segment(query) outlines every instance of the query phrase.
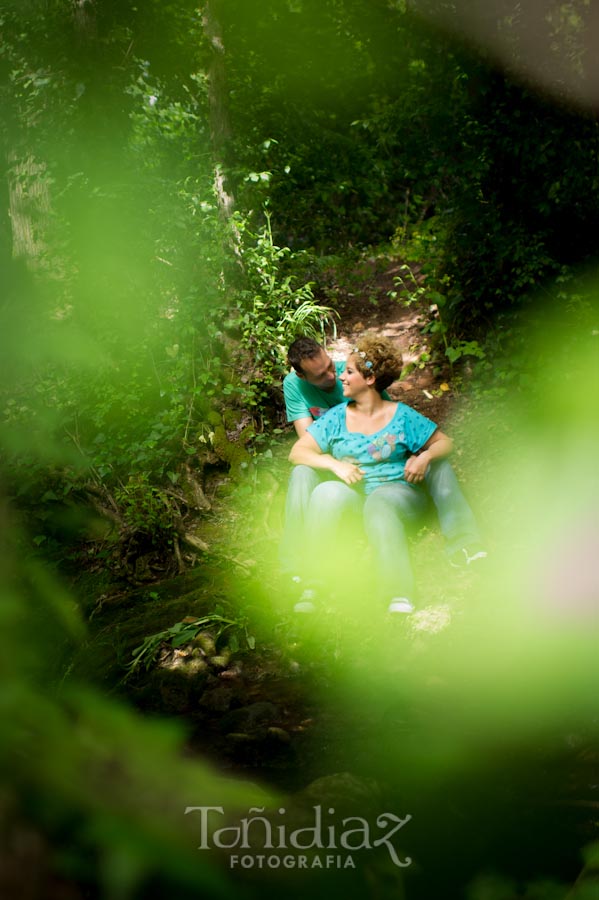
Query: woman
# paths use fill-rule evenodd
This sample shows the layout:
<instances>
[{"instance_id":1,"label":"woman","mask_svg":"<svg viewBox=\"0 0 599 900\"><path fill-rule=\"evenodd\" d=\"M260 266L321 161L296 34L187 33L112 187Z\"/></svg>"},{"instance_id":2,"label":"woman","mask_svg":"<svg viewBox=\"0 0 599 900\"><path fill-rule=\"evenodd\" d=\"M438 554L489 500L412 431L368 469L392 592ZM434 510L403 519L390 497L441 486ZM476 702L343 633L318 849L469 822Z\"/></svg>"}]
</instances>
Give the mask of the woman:
<instances>
[{"instance_id":1,"label":"woman","mask_svg":"<svg viewBox=\"0 0 599 900\"><path fill-rule=\"evenodd\" d=\"M292 448L289 458L292 463L331 472L337 479L324 481L315 488L310 498L306 527L312 550L321 551L335 539L340 524L362 509L365 531L376 561L381 593L391 613L412 612L415 589L408 549L406 527L420 519L429 503L422 483L434 469L439 482L435 493L448 499L437 503L443 532L458 547L477 539L478 534L472 513L461 492L450 466L441 467L436 461L443 460L451 453L452 441L433 422L404 404L384 399L380 394L400 376L402 367L401 356L389 340L365 336L349 356L341 379L346 403L339 404L314 422Z\"/></svg>"}]
</instances>

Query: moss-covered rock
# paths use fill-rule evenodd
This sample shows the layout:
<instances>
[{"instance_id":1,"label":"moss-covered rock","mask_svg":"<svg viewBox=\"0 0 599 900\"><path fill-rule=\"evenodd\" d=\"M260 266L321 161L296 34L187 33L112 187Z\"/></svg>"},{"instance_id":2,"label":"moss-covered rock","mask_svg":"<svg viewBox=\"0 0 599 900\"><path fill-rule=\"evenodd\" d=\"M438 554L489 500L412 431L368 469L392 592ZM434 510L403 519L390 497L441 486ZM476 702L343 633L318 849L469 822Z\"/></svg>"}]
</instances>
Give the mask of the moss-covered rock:
<instances>
[{"instance_id":1,"label":"moss-covered rock","mask_svg":"<svg viewBox=\"0 0 599 900\"><path fill-rule=\"evenodd\" d=\"M251 462L251 457L245 446L245 442L253 435L253 428L249 422L241 427L243 420L243 415L240 411L234 410L224 411L222 414L212 409L207 415L207 419L213 430L212 435L212 447L218 458L227 463L234 472L244 468ZM235 438L230 437L235 433Z\"/></svg>"}]
</instances>

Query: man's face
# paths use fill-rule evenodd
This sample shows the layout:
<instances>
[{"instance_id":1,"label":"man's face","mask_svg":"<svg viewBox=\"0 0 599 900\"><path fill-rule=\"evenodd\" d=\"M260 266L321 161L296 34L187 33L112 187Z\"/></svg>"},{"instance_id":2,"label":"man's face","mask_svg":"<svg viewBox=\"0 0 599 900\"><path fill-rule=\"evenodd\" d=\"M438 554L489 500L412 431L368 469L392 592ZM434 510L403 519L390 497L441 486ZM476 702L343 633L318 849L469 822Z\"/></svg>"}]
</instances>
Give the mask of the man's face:
<instances>
[{"instance_id":1,"label":"man's face","mask_svg":"<svg viewBox=\"0 0 599 900\"><path fill-rule=\"evenodd\" d=\"M298 373L298 377L302 378L314 386L326 391L333 391L336 381L336 372L334 362L325 351L321 349L319 354L310 358L305 358L301 360L302 374Z\"/></svg>"}]
</instances>

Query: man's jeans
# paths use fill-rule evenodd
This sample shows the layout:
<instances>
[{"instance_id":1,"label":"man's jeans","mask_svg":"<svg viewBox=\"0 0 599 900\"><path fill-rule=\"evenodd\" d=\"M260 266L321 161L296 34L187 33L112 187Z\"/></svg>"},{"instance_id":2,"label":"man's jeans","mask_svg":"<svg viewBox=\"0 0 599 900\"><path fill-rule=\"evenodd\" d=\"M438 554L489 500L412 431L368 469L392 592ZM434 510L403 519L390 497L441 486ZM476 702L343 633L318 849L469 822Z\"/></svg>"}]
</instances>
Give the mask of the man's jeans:
<instances>
[{"instance_id":1,"label":"man's jeans","mask_svg":"<svg viewBox=\"0 0 599 900\"><path fill-rule=\"evenodd\" d=\"M391 482L378 488L366 497L340 480L330 480L330 473L299 464L292 471L287 495L285 524L280 549L281 569L291 575L313 576L323 558L340 556L334 552L343 538L340 529L342 525L362 516L366 536L372 549L382 595L388 598L414 596L414 584L409 555L407 533L424 518L429 502L425 489L400 481ZM428 492L436 508L447 551L450 555L464 547L481 543L474 515L447 460L437 460L430 464L425 479ZM346 546L348 562L355 558L355 547Z\"/></svg>"}]
</instances>

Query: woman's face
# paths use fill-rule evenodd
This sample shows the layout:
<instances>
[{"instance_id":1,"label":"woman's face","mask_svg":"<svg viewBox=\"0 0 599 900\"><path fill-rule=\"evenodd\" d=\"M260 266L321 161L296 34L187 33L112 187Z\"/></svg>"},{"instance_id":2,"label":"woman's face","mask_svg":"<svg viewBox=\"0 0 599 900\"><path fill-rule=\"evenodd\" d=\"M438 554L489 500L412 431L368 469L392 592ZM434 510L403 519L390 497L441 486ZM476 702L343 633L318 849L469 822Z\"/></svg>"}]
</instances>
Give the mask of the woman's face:
<instances>
[{"instance_id":1,"label":"woman's face","mask_svg":"<svg viewBox=\"0 0 599 900\"><path fill-rule=\"evenodd\" d=\"M351 354L347 359L345 369L340 378L342 384L344 397L352 398L369 386L369 381L367 381L358 369L356 365L355 355Z\"/></svg>"}]
</instances>

